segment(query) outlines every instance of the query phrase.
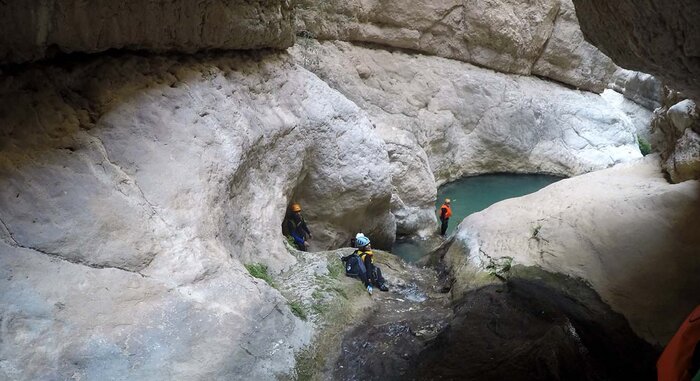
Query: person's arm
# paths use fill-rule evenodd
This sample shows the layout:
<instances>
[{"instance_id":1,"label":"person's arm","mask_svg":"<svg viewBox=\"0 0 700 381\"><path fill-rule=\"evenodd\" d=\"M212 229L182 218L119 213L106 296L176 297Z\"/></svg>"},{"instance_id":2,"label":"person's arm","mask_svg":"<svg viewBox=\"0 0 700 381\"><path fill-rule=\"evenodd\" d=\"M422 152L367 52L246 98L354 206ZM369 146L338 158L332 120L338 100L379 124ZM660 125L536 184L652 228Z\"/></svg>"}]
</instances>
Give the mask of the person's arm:
<instances>
[{"instance_id":1,"label":"person's arm","mask_svg":"<svg viewBox=\"0 0 700 381\"><path fill-rule=\"evenodd\" d=\"M372 255L367 254L365 257L364 262L367 273L367 281L365 284L365 286L369 284L372 279L373 274L374 270L374 266L372 262Z\"/></svg>"},{"instance_id":2,"label":"person's arm","mask_svg":"<svg viewBox=\"0 0 700 381\"><path fill-rule=\"evenodd\" d=\"M293 235L295 229L294 224L291 217L290 217L286 219L286 223L287 229L289 235Z\"/></svg>"},{"instance_id":3,"label":"person's arm","mask_svg":"<svg viewBox=\"0 0 700 381\"><path fill-rule=\"evenodd\" d=\"M306 233L309 237L310 239L312 235L307 225L305 220L302 219L301 226L302 228Z\"/></svg>"},{"instance_id":4,"label":"person's arm","mask_svg":"<svg viewBox=\"0 0 700 381\"><path fill-rule=\"evenodd\" d=\"M446 218L447 208L443 207L441 207L441 210L440 219L443 220Z\"/></svg>"}]
</instances>

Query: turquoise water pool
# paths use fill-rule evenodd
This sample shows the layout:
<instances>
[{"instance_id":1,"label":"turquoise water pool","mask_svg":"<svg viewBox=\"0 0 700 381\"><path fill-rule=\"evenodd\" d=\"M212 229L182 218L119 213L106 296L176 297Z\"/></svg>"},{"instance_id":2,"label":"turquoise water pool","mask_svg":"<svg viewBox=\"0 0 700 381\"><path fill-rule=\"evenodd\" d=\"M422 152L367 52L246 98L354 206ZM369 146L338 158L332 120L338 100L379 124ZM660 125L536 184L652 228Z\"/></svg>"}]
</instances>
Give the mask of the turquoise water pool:
<instances>
[{"instance_id":1,"label":"turquoise water pool","mask_svg":"<svg viewBox=\"0 0 700 381\"><path fill-rule=\"evenodd\" d=\"M464 178L441 186L438 190L438 197L435 207L437 212L445 198L450 198L452 202L452 208L453 214L449 221L447 235L451 234L465 217L471 214L485 209L495 203L506 199L523 196L537 191L563 178L547 175L497 174L490 174ZM423 257L435 244L435 240L419 241L407 239L399 239L392 248L392 252L410 262L414 262Z\"/></svg>"}]
</instances>

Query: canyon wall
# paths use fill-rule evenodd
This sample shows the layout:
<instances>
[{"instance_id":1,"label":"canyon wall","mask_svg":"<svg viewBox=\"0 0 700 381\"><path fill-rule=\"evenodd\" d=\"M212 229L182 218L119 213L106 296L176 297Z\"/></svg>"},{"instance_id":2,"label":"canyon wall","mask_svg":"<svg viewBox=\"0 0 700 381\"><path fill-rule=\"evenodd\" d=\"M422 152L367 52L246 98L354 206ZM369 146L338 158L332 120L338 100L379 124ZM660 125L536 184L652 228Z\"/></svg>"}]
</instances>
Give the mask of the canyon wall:
<instances>
[{"instance_id":1,"label":"canyon wall","mask_svg":"<svg viewBox=\"0 0 700 381\"><path fill-rule=\"evenodd\" d=\"M39 66L2 78L0 110L0 236L0 312L3 320L0 378L129 378L188 379L235 378L243 374L266 379L289 371L294 364L294 352L310 340L310 327L291 313L283 296L264 282L251 277L241 264L260 261L276 272L295 262L283 245L280 226L287 203L294 197L304 203L311 228L321 245L343 245L350 233L361 230L389 246L396 232L390 210L391 178L387 152L363 111L282 54L235 54L174 59L158 57L99 58L63 67ZM355 149L360 142L367 150Z\"/></svg>"},{"instance_id":2,"label":"canyon wall","mask_svg":"<svg viewBox=\"0 0 700 381\"><path fill-rule=\"evenodd\" d=\"M100 0L87 2L78 0L30 0L4 2L0 4L0 64L28 62L54 56L59 53L96 53L111 49L121 49L162 52L171 51L190 53L210 49L235 49L284 48L292 45L294 41L293 22L293 4L288 0L207 0L194 2L185 0L167 1L154 1L136 0L118 1Z\"/></svg>"},{"instance_id":3,"label":"canyon wall","mask_svg":"<svg viewBox=\"0 0 700 381\"><path fill-rule=\"evenodd\" d=\"M399 234L429 234L435 225L434 206L437 185L466 176L493 172L542 173L572 176L604 168L641 157L636 138L635 125L648 123L651 115L647 110L631 109L626 113L613 107L602 97L596 94L572 90L555 83L531 77L515 77L454 60L358 46L344 42L317 42L313 40L302 40L292 51L298 62L308 68L367 112L382 139L387 143L393 170L393 193L392 210L397 218Z\"/></svg>"},{"instance_id":4,"label":"canyon wall","mask_svg":"<svg viewBox=\"0 0 700 381\"><path fill-rule=\"evenodd\" d=\"M573 0L579 21L585 37L619 65L626 68L652 74L659 78L672 89L683 92L689 97L700 100L700 26L697 22L700 17L700 3L694 0L677 0L673 1L647 0L641 2L632 0L611 1L601 0Z\"/></svg>"},{"instance_id":5,"label":"canyon wall","mask_svg":"<svg viewBox=\"0 0 700 381\"><path fill-rule=\"evenodd\" d=\"M397 233L429 235L435 225L434 202L437 185L463 176L496 171L531 172L576 175L640 158L635 137L635 113L616 110L596 94L569 88L602 91L616 66L583 40L569 0L477 2L451 1L374 2L300 1L296 20L291 2L280 0L182 2L37 0L0 3L0 71L0 321L0 379L230 379L246 375L253 380L288 376L295 363L295 354L313 339L314 324L295 317L282 293L247 272L245 264L263 263L275 274L294 265L279 229L288 202L300 201L313 234L312 249L343 246L351 234L362 230L379 247L389 247ZM245 53L227 51L291 47L295 31L304 36L289 53L265 51ZM308 37L358 42L317 41ZM49 60L60 53L82 53ZM533 77L539 75L569 87Z\"/></svg>"},{"instance_id":6,"label":"canyon wall","mask_svg":"<svg viewBox=\"0 0 700 381\"><path fill-rule=\"evenodd\" d=\"M296 29L304 35L322 40L337 40L378 44L384 46L413 50L421 53L459 60L507 73L541 76L579 88L596 92L603 92L615 70L615 66L609 58L585 41L579 27L571 0L548 0L526 1L518 0L484 1L448 0L432 1L419 0L403 1L338 1L300 0L298 4Z\"/></svg>"}]
</instances>

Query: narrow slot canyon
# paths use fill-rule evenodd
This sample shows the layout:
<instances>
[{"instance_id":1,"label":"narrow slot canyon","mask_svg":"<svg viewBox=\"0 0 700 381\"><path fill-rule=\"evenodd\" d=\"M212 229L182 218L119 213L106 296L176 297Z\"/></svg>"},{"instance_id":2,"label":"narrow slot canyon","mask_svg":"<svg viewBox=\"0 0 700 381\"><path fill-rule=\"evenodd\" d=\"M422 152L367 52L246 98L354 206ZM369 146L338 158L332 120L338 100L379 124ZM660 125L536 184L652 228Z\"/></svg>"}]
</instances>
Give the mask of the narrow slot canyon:
<instances>
[{"instance_id":1,"label":"narrow slot canyon","mask_svg":"<svg viewBox=\"0 0 700 381\"><path fill-rule=\"evenodd\" d=\"M0 1L0 380L461 380L570 381L631 380L692 381L700 377L700 336L694 320L700 301L700 161L700 33L693 21L700 16L700 4L694 1L512 0L481 1L250 0L81 2L73 0Z\"/></svg>"}]
</instances>

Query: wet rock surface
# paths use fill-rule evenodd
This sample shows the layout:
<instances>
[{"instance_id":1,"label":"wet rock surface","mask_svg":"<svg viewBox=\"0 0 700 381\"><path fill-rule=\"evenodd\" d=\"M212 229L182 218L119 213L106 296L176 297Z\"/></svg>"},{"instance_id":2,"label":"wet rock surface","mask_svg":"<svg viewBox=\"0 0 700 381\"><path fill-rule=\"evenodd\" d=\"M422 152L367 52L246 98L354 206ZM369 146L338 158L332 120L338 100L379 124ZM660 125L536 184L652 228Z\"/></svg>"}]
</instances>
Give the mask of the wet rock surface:
<instances>
[{"instance_id":1,"label":"wet rock surface","mask_svg":"<svg viewBox=\"0 0 700 381\"><path fill-rule=\"evenodd\" d=\"M506 284L490 285L469 292L458 302L451 325L416 359L417 365L411 370L409 379L424 380L528 380L654 380L657 350L634 335L623 316L615 313L583 282L559 275L549 274L535 268L529 268L520 276L513 276Z\"/></svg>"},{"instance_id":2,"label":"wet rock surface","mask_svg":"<svg viewBox=\"0 0 700 381\"><path fill-rule=\"evenodd\" d=\"M345 336L342 342L339 357L331 379L346 380L400 379L407 376L412 364L428 342L437 336L447 325L451 316L451 312L448 295L439 293L437 287L437 278L435 272L429 269L420 269L409 267L413 276L405 280L399 279L389 279L391 290L385 294L375 290L373 297L375 305L371 313Z\"/></svg>"},{"instance_id":3,"label":"wet rock surface","mask_svg":"<svg viewBox=\"0 0 700 381\"><path fill-rule=\"evenodd\" d=\"M396 296L393 292L375 296L376 305L369 316L345 335L332 379L345 380L576 380L655 380L655 360L659 351L635 335L622 315L613 312L587 284L582 281L534 268L518 266L509 273L510 278L503 284L493 276L488 285L469 291L450 308L444 294L426 292L426 298L419 302ZM425 287L430 291L436 284L417 283L418 288Z\"/></svg>"}]
</instances>

